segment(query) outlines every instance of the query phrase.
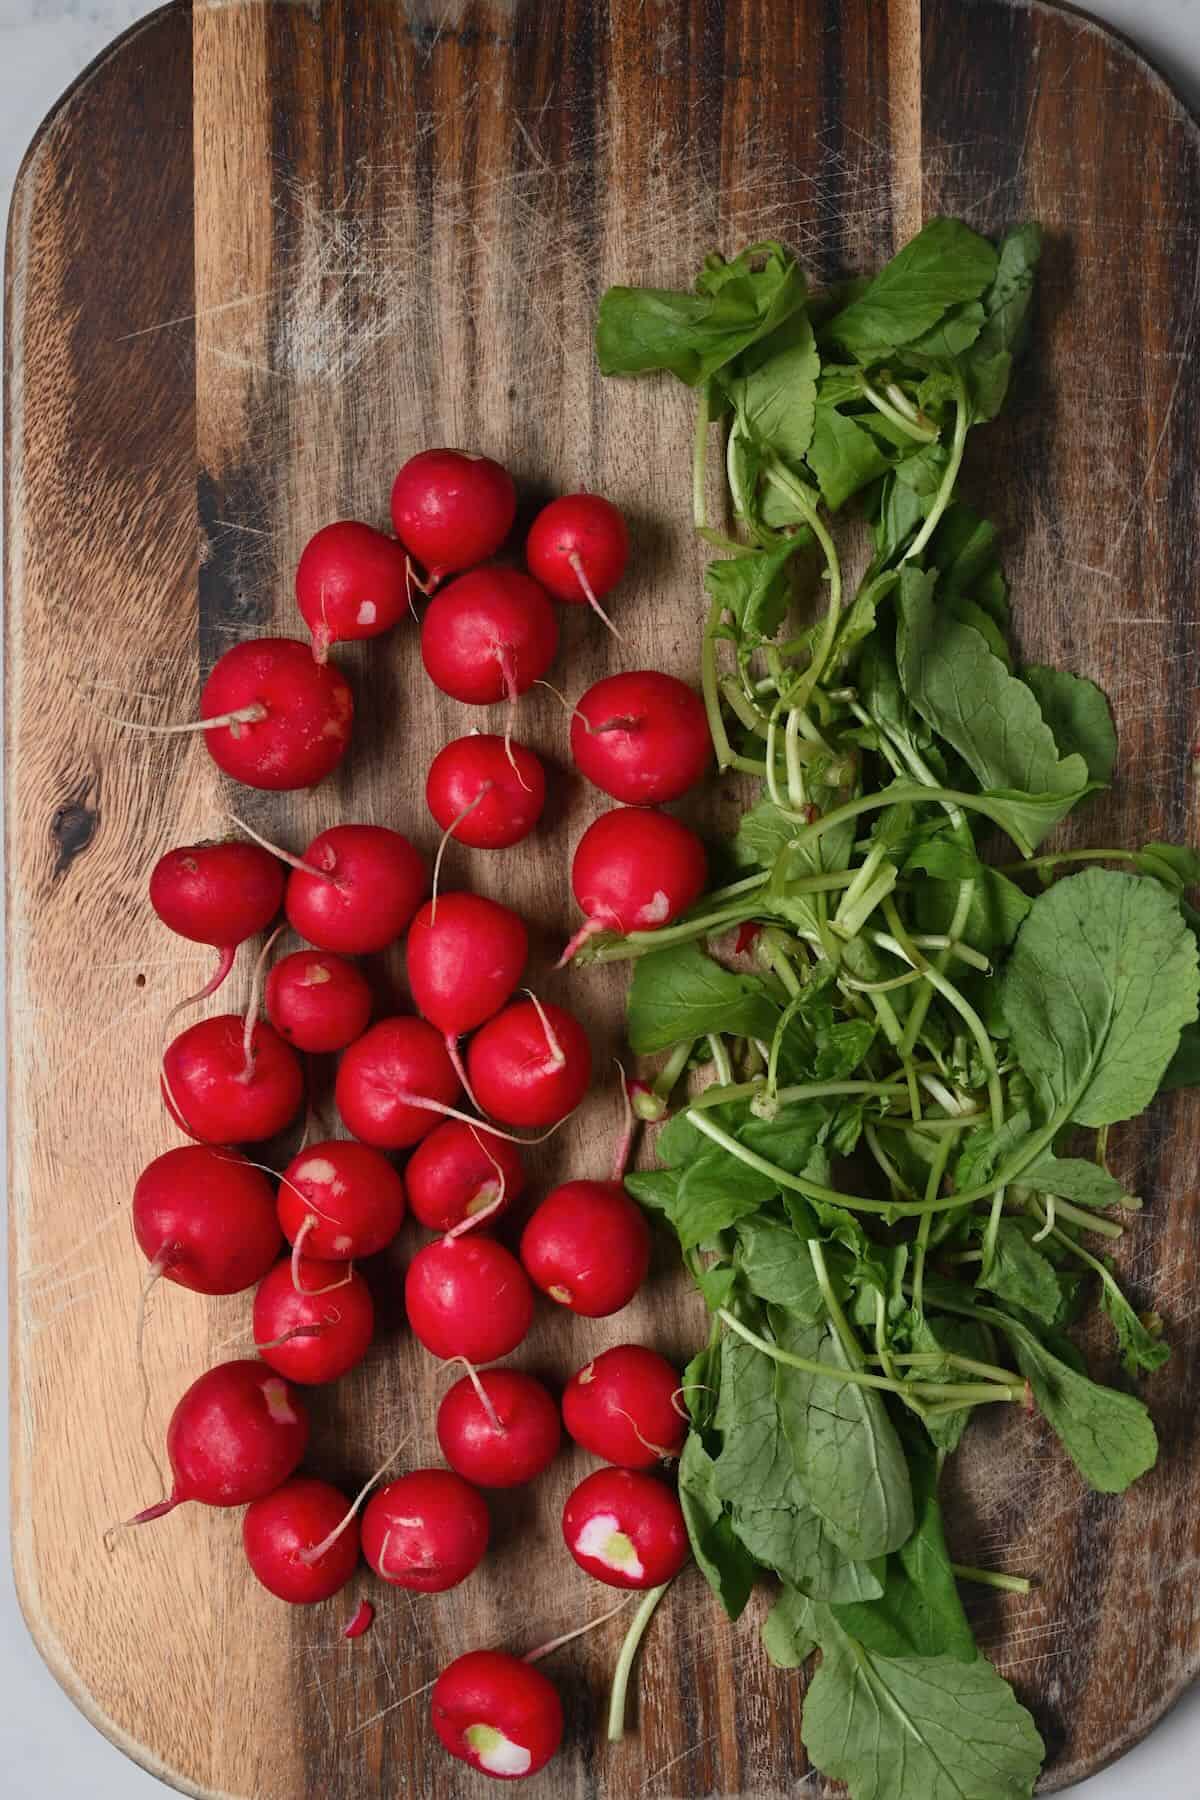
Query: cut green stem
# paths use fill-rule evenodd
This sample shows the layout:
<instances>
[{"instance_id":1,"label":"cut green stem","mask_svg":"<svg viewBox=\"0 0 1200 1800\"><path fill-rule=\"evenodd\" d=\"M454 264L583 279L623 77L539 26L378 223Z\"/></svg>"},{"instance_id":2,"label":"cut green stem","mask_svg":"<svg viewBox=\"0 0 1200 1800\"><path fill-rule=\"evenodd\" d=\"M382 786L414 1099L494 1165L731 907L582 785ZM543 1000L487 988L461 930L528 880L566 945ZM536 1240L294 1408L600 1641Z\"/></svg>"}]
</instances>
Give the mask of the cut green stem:
<instances>
[{"instance_id":1,"label":"cut green stem","mask_svg":"<svg viewBox=\"0 0 1200 1800\"><path fill-rule=\"evenodd\" d=\"M608 1715L607 1736L609 1743L618 1743L624 1737L629 1680L641 1641L653 1615L669 1586L669 1582L647 1591L632 1619L621 1647L614 1673Z\"/></svg>"}]
</instances>

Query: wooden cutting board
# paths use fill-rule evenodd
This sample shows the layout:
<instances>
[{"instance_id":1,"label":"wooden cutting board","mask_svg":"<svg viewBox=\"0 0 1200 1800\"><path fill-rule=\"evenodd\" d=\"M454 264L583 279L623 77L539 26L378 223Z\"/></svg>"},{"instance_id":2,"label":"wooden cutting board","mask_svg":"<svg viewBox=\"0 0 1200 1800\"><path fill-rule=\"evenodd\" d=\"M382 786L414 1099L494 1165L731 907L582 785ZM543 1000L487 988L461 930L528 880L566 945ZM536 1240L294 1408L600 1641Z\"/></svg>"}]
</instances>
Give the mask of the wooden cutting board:
<instances>
[{"instance_id":1,"label":"wooden cutting board","mask_svg":"<svg viewBox=\"0 0 1200 1800\"><path fill-rule=\"evenodd\" d=\"M290 579L313 528L347 514L383 523L394 467L425 444L471 444L509 463L530 506L550 490L595 485L630 513L637 553L615 607L629 641L622 650L584 616L566 618L558 677L573 694L602 672L646 662L696 674L701 560L687 524L690 396L670 382L602 383L588 345L596 297L611 280L687 282L704 251L778 234L800 250L816 281L877 263L939 210L995 232L1030 214L1048 229L1036 344L1004 419L973 439L965 487L1001 525L1025 649L1102 681L1122 726L1121 783L1085 820L1092 842L1199 837L1189 749L1197 734L1200 139L1178 99L1126 44L1065 7L957 0L618 0L197 3L155 13L96 62L46 120L16 184L7 262L7 788L15 1562L32 1635L69 1695L130 1755L186 1792L272 1800L472 1797L495 1792L433 1743L424 1697L398 1705L461 1649L497 1643L521 1651L604 1609L607 1597L573 1568L557 1540L557 1511L585 1460L567 1453L539 1489L494 1500L496 1554L459 1592L415 1602L361 1578L328 1608L290 1612L251 1583L235 1517L189 1508L104 1553L100 1530L158 1492L139 1434L130 1336L142 1264L131 1243L127 1205L137 1171L173 1140L154 1093L161 1017L206 963L159 928L146 902L147 870L167 846L221 832L230 800L198 742L115 730L87 699L146 721L188 717L213 658L246 634L298 630ZM1148 1203L1121 1259L1138 1301L1161 1309L1176 1355L1146 1389L1165 1444L1159 1468L1125 1499L1087 1495L1043 1425L1026 1418L974 1430L950 1499L958 1554L1039 1577L1031 1599L971 1599L980 1640L1035 1712L1051 1751L1047 1787L1067 1785L1123 1751L1151 1726L1200 1666L1200 1305L1200 1109L1183 1096L1115 1136L1120 1171ZM555 1659L570 1718L567 1748L538 1791L561 1796L820 1794L798 1740L803 1683L765 1665L752 1612L730 1629L693 1569L678 1584L646 1639L637 1730L616 1750L601 1741L602 1695L621 1620ZM359 732L344 775L305 798L235 797L255 824L292 844L346 816L390 822L432 847L422 776L436 746L476 721L425 683L409 628L340 657L359 693ZM547 972L568 923L567 848L601 801L565 775L563 719L549 699L523 704L521 730L558 768L542 833L506 856L451 852L448 877L514 901L536 921L535 983L586 1013L602 1073L619 1040L621 973ZM416 1238L406 1236L374 1276L385 1330L364 1367L314 1402L313 1468L354 1485L410 1430L413 1462L432 1461L437 1370L403 1332L398 1277ZM665 1252L643 1297L603 1326L542 1313L517 1361L560 1377L605 1343L642 1336L683 1357L703 1327ZM246 1298L210 1303L171 1288L157 1298L148 1336L155 1437L185 1382L249 1334ZM541 1156L539 1180L603 1165L616 1111L610 1083ZM339 1627L368 1590L380 1606L371 1634L346 1645ZM387 965L380 987L403 1005L400 965ZM703 801L710 828L731 802Z\"/></svg>"}]
</instances>

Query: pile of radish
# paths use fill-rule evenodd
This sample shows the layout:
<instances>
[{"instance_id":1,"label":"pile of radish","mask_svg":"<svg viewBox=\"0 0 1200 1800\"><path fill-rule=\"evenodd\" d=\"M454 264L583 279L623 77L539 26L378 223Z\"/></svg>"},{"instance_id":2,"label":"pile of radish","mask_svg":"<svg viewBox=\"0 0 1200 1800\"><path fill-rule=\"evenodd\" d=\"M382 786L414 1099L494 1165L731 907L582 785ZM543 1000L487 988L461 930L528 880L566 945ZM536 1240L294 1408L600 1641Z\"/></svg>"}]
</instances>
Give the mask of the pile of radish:
<instances>
[{"instance_id":1,"label":"pile of radish","mask_svg":"<svg viewBox=\"0 0 1200 1800\"><path fill-rule=\"evenodd\" d=\"M168 1036L159 1077L166 1111L192 1142L157 1157L139 1177L132 1202L136 1240L149 1265L141 1302L159 1278L208 1296L255 1290L244 1356L203 1372L178 1401L166 1432L171 1490L130 1521L141 1525L185 1503L243 1507L246 1562L262 1586L291 1605L326 1602L347 1586L363 1557L383 1583L433 1595L467 1580L487 1553L491 1521L481 1491L535 1481L555 1460L563 1430L606 1465L578 1484L562 1515L564 1546L580 1569L613 1588L655 1590L672 1579L688 1556L683 1512L663 1475L685 1440L679 1371L652 1349L628 1343L591 1358L568 1380L561 1406L541 1380L495 1364L523 1343L541 1295L586 1319L610 1316L634 1298L650 1266L650 1228L621 1183L631 1135L626 1129L611 1177L591 1168L539 1199L510 1250L494 1233L527 1189L518 1133L550 1134L579 1106L594 1078L589 1038L570 1010L524 986L529 934L515 911L468 891L439 891L438 868L402 833L371 822L334 823L296 853L241 827L245 839L168 850L150 874L150 904L170 931L219 955L210 981L168 1016L217 993L244 942L262 936L245 1014L222 1012ZM251 639L225 653L206 682L194 728L223 772L251 788L311 788L338 766L350 742L354 698L329 653L339 642L372 639L419 614L422 664L434 684L453 701L505 708L503 732L457 736L432 761L425 797L443 840L487 852L517 845L539 824L547 785L541 760L513 737L521 696L548 673L559 643L555 602L588 605L619 638L601 603L623 576L630 546L621 512L597 494L568 495L544 507L527 535L525 570L494 561L513 529L518 497L509 473L488 458L440 448L416 455L399 470L390 496L394 537L360 521L335 521L310 539L296 571L296 600L312 639ZM652 807L679 798L707 772L711 751L703 701L673 676L639 670L598 681L571 710L570 745L578 771L618 805L595 820L576 846L571 885L584 918L558 966L597 930L653 930L674 921L705 889L706 852L689 827ZM410 1259L403 1283L408 1328L431 1355L462 1371L437 1408L436 1441L449 1468L415 1467L381 1483L398 1450L354 1500L300 1468L309 1439L301 1392L342 1378L363 1363L376 1330L371 1288L356 1264L389 1248L408 1213L434 1237ZM432 1687L432 1726L451 1755L498 1779L534 1774L558 1749L564 1722L555 1686L527 1659L490 1647L460 1654ZM278 1147L305 1109L308 1057L338 1055L333 1096L347 1136ZM371 974L356 962L403 940L414 1013L375 1016ZM271 962L275 941L288 928L302 943ZM374 1609L363 1601L345 1635L367 1630ZM236 1148L262 1144L280 1173Z\"/></svg>"}]
</instances>

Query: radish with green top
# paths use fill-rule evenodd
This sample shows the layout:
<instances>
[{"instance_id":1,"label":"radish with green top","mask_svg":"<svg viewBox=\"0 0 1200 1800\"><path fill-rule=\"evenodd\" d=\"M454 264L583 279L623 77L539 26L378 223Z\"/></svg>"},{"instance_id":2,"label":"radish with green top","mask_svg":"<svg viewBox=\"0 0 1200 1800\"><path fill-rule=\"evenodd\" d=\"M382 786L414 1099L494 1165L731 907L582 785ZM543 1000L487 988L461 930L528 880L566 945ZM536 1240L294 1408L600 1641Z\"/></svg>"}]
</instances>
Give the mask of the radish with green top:
<instances>
[{"instance_id":1,"label":"radish with green top","mask_svg":"<svg viewBox=\"0 0 1200 1800\"><path fill-rule=\"evenodd\" d=\"M653 1589L673 1579L689 1557L689 1542L683 1512L674 1494L655 1477L622 1468L597 1470L576 1487L564 1506L562 1525L566 1546L580 1567L607 1585L636 1590Z\"/></svg>"},{"instance_id":2,"label":"radish with green top","mask_svg":"<svg viewBox=\"0 0 1200 1800\"><path fill-rule=\"evenodd\" d=\"M485 1555L491 1533L487 1506L479 1493L456 1473L438 1468L412 1471L381 1487L370 1499L363 1514L361 1528L362 1551L371 1568L387 1582L414 1592L439 1593L457 1586L471 1574Z\"/></svg>"},{"instance_id":3,"label":"radish with green top","mask_svg":"<svg viewBox=\"0 0 1200 1800\"><path fill-rule=\"evenodd\" d=\"M483 1649L462 1655L447 1667L432 1688L431 1709L432 1726L450 1755L489 1776L511 1780L536 1774L552 1759L560 1745L564 1728L563 1709L556 1688L539 1669L507 1653Z\"/></svg>"},{"instance_id":4,"label":"radish with green top","mask_svg":"<svg viewBox=\"0 0 1200 1800\"><path fill-rule=\"evenodd\" d=\"M298 606L312 635L312 654L323 663L333 642L374 638L390 629L404 616L409 599L408 562L403 546L385 534L360 521L341 520L319 529L304 547L296 572L295 589Z\"/></svg>"},{"instance_id":5,"label":"radish with green top","mask_svg":"<svg viewBox=\"0 0 1200 1800\"><path fill-rule=\"evenodd\" d=\"M353 1519L314 1560L305 1555L324 1542L345 1515L347 1503L343 1494L329 1483L310 1477L295 1477L248 1506L242 1525L243 1545L250 1568L260 1584L276 1597L294 1605L311 1605L327 1600L346 1586L358 1566L360 1546L358 1522Z\"/></svg>"}]
</instances>

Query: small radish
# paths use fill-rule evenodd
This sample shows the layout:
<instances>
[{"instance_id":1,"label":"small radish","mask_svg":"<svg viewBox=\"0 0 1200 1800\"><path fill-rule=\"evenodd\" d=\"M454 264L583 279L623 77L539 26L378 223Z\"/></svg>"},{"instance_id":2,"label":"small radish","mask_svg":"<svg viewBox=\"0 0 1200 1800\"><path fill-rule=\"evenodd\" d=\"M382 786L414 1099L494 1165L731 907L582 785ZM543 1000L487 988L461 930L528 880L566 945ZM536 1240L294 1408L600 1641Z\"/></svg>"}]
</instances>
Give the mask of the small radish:
<instances>
[{"instance_id":1,"label":"small radish","mask_svg":"<svg viewBox=\"0 0 1200 1800\"><path fill-rule=\"evenodd\" d=\"M420 1342L433 1354L443 1359L461 1356L474 1364L491 1363L509 1354L524 1339L533 1318L534 1302L528 1279L517 1260L495 1240L475 1234L452 1240L442 1238L419 1249L408 1269L405 1282L405 1304L409 1323Z\"/></svg>"},{"instance_id":2,"label":"small radish","mask_svg":"<svg viewBox=\"0 0 1200 1800\"><path fill-rule=\"evenodd\" d=\"M426 788L427 805L437 824L455 840L471 848L492 849L505 848L524 839L539 821L545 803L545 773L539 757L515 741L506 746L502 736L473 734L452 741L439 752L430 767Z\"/></svg>"},{"instance_id":3,"label":"small radish","mask_svg":"<svg viewBox=\"0 0 1200 1800\"><path fill-rule=\"evenodd\" d=\"M343 520L321 528L307 543L297 566L295 585L297 604L312 634L314 656L323 663L331 643L372 638L392 628L406 612L408 601L407 557L400 543L362 522Z\"/></svg>"},{"instance_id":4,"label":"small radish","mask_svg":"<svg viewBox=\"0 0 1200 1800\"><path fill-rule=\"evenodd\" d=\"M168 1112L188 1135L201 1142L225 1144L266 1140L285 1128L296 1114L303 1099L303 1073L296 1055L268 1024L254 1023L251 1028L247 1057L245 1023L240 1015L229 1014L203 1020L174 1037L163 1055L161 1086Z\"/></svg>"},{"instance_id":5,"label":"small radish","mask_svg":"<svg viewBox=\"0 0 1200 1800\"><path fill-rule=\"evenodd\" d=\"M687 1433L687 1423L674 1404L682 1377L666 1359L641 1345L620 1345L604 1351L572 1376L563 1394L563 1417L569 1435L586 1450L610 1463L630 1468L650 1469L659 1461L680 1455Z\"/></svg>"},{"instance_id":6,"label":"small radish","mask_svg":"<svg viewBox=\"0 0 1200 1800\"><path fill-rule=\"evenodd\" d=\"M172 1018L185 1007L213 995L231 970L239 944L265 930L279 912L283 902L283 871L269 854L253 844L226 842L188 846L167 852L156 864L150 876L149 898L156 915L171 931L187 940L212 946L220 952L217 967L207 985L172 1010Z\"/></svg>"},{"instance_id":7,"label":"small radish","mask_svg":"<svg viewBox=\"0 0 1200 1800\"><path fill-rule=\"evenodd\" d=\"M496 1369L477 1374L473 1371L448 1390L437 1411L437 1436L443 1455L457 1474L483 1488L506 1488L530 1482L548 1466L558 1451L561 1435L558 1407L542 1383L518 1370Z\"/></svg>"},{"instance_id":8,"label":"small radish","mask_svg":"<svg viewBox=\"0 0 1200 1800\"><path fill-rule=\"evenodd\" d=\"M468 1045L467 1066L472 1089L480 1109L505 1124L524 1127L549 1127L567 1117L585 1096L591 1077L591 1051L585 1032L577 1020L559 1006L529 1000L512 1004L486 1022L476 1033Z\"/></svg>"},{"instance_id":9,"label":"small radish","mask_svg":"<svg viewBox=\"0 0 1200 1800\"><path fill-rule=\"evenodd\" d=\"M347 1503L341 1491L322 1480L297 1476L249 1506L243 1520L243 1545L253 1574L270 1593L291 1604L306 1605L325 1601L345 1587L358 1565L360 1542L356 1520L337 1537L317 1560L307 1560L304 1554L317 1546L344 1515Z\"/></svg>"},{"instance_id":10,"label":"small radish","mask_svg":"<svg viewBox=\"0 0 1200 1800\"><path fill-rule=\"evenodd\" d=\"M415 1149L404 1170L411 1213L426 1229L447 1233L486 1217L499 1217L525 1189L527 1178L517 1147L506 1139L459 1120L448 1119L436 1127Z\"/></svg>"},{"instance_id":11,"label":"small radish","mask_svg":"<svg viewBox=\"0 0 1200 1800\"><path fill-rule=\"evenodd\" d=\"M642 669L601 679L585 692L574 710L570 731L571 755L585 779L627 806L658 804L680 798L702 778L712 762L713 750L704 704L693 689L671 675Z\"/></svg>"},{"instance_id":12,"label":"small radish","mask_svg":"<svg viewBox=\"0 0 1200 1800\"><path fill-rule=\"evenodd\" d=\"M489 1649L461 1655L445 1669L434 1685L431 1700L431 1717L436 1734L450 1755L484 1774L502 1779L515 1779L536 1774L556 1755L564 1730L563 1707L555 1687L539 1669L509 1654Z\"/></svg>"},{"instance_id":13,"label":"small radish","mask_svg":"<svg viewBox=\"0 0 1200 1800\"><path fill-rule=\"evenodd\" d=\"M258 1287L253 1306L253 1331L255 1346L265 1362L286 1378L301 1385L318 1385L336 1380L358 1364L366 1354L374 1334L374 1308L369 1288L361 1275L339 1263L319 1261L301 1256L293 1264L288 1260L278 1262Z\"/></svg>"},{"instance_id":14,"label":"small radish","mask_svg":"<svg viewBox=\"0 0 1200 1800\"><path fill-rule=\"evenodd\" d=\"M348 747L354 711L351 689L334 665L317 663L306 643L289 638L262 638L235 645L217 661L203 689L200 704L201 723L210 755L224 772L246 786L269 790L290 790L314 787L334 770Z\"/></svg>"},{"instance_id":15,"label":"small radish","mask_svg":"<svg viewBox=\"0 0 1200 1800\"><path fill-rule=\"evenodd\" d=\"M363 1514L361 1531L363 1554L374 1571L390 1584L423 1593L443 1592L461 1583L478 1565L487 1549L490 1533L488 1508L479 1493L458 1475L449 1470L430 1469L411 1472L385 1485L372 1496Z\"/></svg>"},{"instance_id":16,"label":"small radish","mask_svg":"<svg viewBox=\"0 0 1200 1800\"><path fill-rule=\"evenodd\" d=\"M195 1380L176 1405L168 1427L166 1445L174 1482L169 1498L140 1512L130 1523L144 1523L164 1515L183 1503L194 1500L213 1507L235 1507L257 1500L280 1486L294 1471L303 1456L308 1438L308 1420L301 1400L287 1382L260 1361L242 1359L219 1364Z\"/></svg>"},{"instance_id":17,"label":"small radish","mask_svg":"<svg viewBox=\"0 0 1200 1800\"><path fill-rule=\"evenodd\" d=\"M140 1174L133 1193L132 1218L135 1237L153 1272L191 1291L212 1296L238 1293L260 1281L278 1257L281 1241L273 1190L264 1175L236 1151L197 1144L173 1148L154 1159Z\"/></svg>"},{"instance_id":18,"label":"small radish","mask_svg":"<svg viewBox=\"0 0 1200 1800\"><path fill-rule=\"evenodd\" d=\"M315 1054L334 1052L345 1048L367 1028L372 1005L371 992L365 977L352 963L334 954L303 949L286 957L272 967L266 980L265 1005L270 1023L280 1036L302 1051Z\"/></svg>"},{"instance_id":19,"label":"small radish","mask_svg":"<svg viewBox=\"0 0 1200 1800\"><path fill-rule=\"evenodd\" d=\"M419 1012L443 1034L447 1052L463 1085L467 1084L458 1056L457 1039L492 1017L508 1001L521 979L528 953L528 934L522 921L511 909L480 895L450 891L425 904L414 917L406 941L406 967L412 996Z\"/></svg>"},{"instance_id":20,"label":"small radish","mask_svg":"<svg viewBox=\"0 0 1200 1800\"><path fill-rule=\"evenodd\" d=\"M317 948L346 955L366 954L382 950L402 934L429 888L429 876L424 858L403 835L384 827L362 824L336 826L319 833L300 858L268 843L239 820L240 827L293 869L286 886L285 909L292 928Z\"/></svg>"},{"instance_id":21,"label":"small radish","mask_svg":"<svg viewBox=\"0 0 1200 1800\"><path fill-rule=\"evenodd\" d=\"M366 1146L345 1140L326 1140L297 1153L284 1171L277 1197L278 1218L285 1235L297 1250L317 1259L340 1262L376 1254L390 1244L405 1217L405 1190L401 1177L384 1156Z\"/></svg>"},{"instance_id":22,"label":"small radish","mask_svg":"<svg viewBox=\"0 0 1200 1800\"><path fill-rule=\"evenodd\" d=\"M683 1513L675 1496L664 1484L649 1475L624 1469L601 1469L583 1480L566 1501L562 1522L567 1549L582 1569L610 1586L640 1590L654 1588L673 1579L689 1557L689 1544Z\"/></svg>"},{"instance_id":23,"label":"small radish","mask_svg":"<svg viewBox=\"0 0 1200 1800\"><path fill-rule=\"evenodd\" d=\"M702 842L690 828L666 813L621 807L599 816L583 834L574 853L571 881L576 899L587 920L567 945L558 965L563 967L589 938L603 931L626 932L654 930L672 922L702 895L707 881L707 858Z\"/></svg>"},{"instance_id":24,"label":"small radish","mask_svg":"<svg viewBox=\"0 0 1200 1800\"><path fill-rule=\"evenodd\" d=\"M645 1215L617 1181L575 1180L558 1187L538 1205L524 1229L520 1249L522 1264L535 1285L558 1303L585 1317L604 1317L619 1310L631 1300L647 1274L652 1244Z\"/></svg>"},{"instance_id":25,"label":"small radish","mask_svg":"<svg viewBox=\"0 0 1200 1800\"><path fill-rule=\"evenodd\" d=\"M416 454L404 463L396 476L391 493L391 515L395 531L409 552L426 568L430 582L438 582L445 574L468 569L492 556L506 540L515 519L517 496L512 478L502 466L489 458L455 449L433 449Z\"/></svg>"},{"instance_id":26,"label":"small radish","mask_svg":"<svg viewBox=\"0 0 1200 1800\"><path fill-rule=\"evenodd\" d=\"M550 503L536 516L526 542L526 560L531 574L561 602L589 604L614 634L618 635L598 601L618 584L625 570L629 549L628 533L622 513L601 495L583 493L564 496Z\"/></svg>"},{"instance_id":27,"label":"small radish","mask_svg":"<svg viewBox=\"0 0 1200 1800\"><path fill-rule=\"evenodd\" d=\"M454 1105L460 1094L460 1083L439 1033L425 1020L409 1017L391 1017L378 1022L344 1052L336 1077L335 1096L337 1108L348 1129L363 1143L385 1149L407 1148L426 1136L437 1123L438 1115Z\"/></svg>"},{"instance_id":28,"label":"small radish","mask_svg":"<svg viewBox=\"0 0 1200 1800\"><path fill-rule=\"evenodd\" d=\"M507 699L511 704L547 672L557 650L558 628L553 609L543 589L527 575L507 568L489 567L461 575L436 595L425 613L421 634L421 653L427 673L440 690L463 703L485 706Z\"/></svg>"}]
</instances>

